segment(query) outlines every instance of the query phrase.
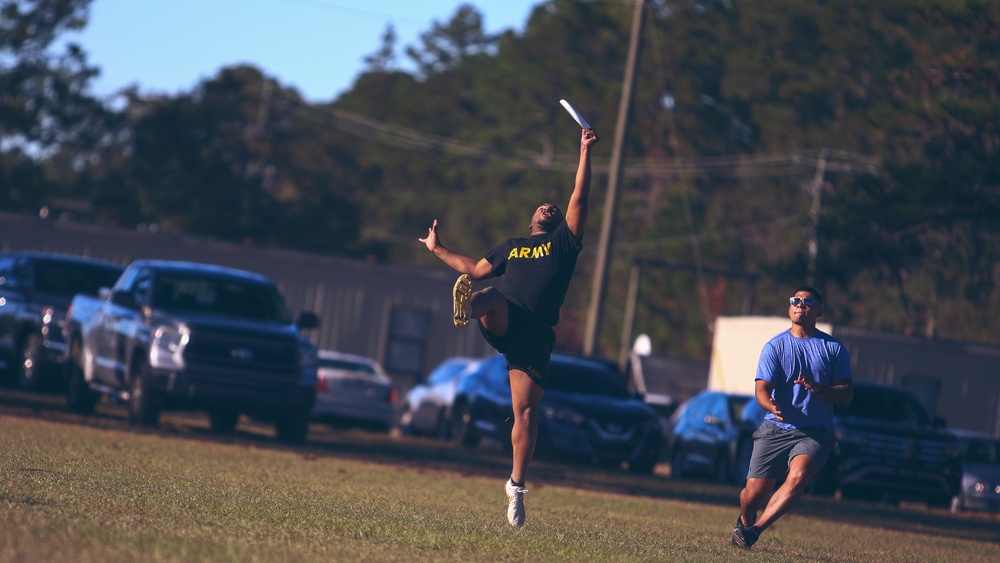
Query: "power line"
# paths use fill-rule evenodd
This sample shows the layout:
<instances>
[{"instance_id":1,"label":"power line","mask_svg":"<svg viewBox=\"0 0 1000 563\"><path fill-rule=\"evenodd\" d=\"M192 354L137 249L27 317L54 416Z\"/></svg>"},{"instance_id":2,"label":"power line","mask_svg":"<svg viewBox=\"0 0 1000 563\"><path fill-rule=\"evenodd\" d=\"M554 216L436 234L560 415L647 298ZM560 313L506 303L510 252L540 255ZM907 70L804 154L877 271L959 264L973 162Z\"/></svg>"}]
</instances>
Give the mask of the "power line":
<instances>
[{"instance_id":1,"label":"power line","mask_svg":"<svg viewBox=\"0 0 1000 563\"><path fill-rule=\"evenodd\" d=\"M575 172L577 164L573 157L517 151L513 154L500 154L495 150L470 145L468 141L432 135L370 118L328 106L314 106L284 94L283 100L295 104L301 118L360 137L408 149L504 163L511 167L561 172ZM682 159L627 159L622 172L625 177L671 178L681 174L720 178L744 178L794 176L814 172L817 166L819 150L805 150L753 155L735 155L712 157L690 157ZM880 175L881 166L879 159L844 150L824 148L827 158L825 170L829 173L852 175ZM596 172L608 173L610 161L596 158L592 164Z\"/></svg>"}]
</instances>

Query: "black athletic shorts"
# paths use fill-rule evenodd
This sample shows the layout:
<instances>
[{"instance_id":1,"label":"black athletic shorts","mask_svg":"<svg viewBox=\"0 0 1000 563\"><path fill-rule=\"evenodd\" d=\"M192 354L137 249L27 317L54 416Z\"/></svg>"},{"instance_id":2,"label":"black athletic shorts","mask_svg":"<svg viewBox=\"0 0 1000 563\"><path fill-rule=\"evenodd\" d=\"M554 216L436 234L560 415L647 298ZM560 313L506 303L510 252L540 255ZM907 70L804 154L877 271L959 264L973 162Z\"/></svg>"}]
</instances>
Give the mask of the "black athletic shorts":
<instances>
[{"instance_id":1,"label":"black athletic shorts","mask_svg":"<svg viewBox=\"0 0 1000 563\"><path fill-rule=\"evenodd\" d=\"M508 301L508 324L506 333L500 338L487 331L482 323L478 323L481 332L488 343L506 358L508 370L516 369L524 372L537 384L543 388L547 387L550 360L555 338L552 328L538 319L534 314Z\"/></svg>"}]
</instances>

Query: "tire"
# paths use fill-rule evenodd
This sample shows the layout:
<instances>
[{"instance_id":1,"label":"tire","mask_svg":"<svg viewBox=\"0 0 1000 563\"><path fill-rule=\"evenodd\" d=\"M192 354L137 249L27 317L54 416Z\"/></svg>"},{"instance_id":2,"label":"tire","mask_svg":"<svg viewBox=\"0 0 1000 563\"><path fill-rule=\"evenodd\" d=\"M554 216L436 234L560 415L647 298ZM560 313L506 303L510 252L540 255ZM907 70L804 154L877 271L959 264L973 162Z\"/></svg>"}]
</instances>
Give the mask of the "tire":
<instances>
[{"instance_id":1,"label":"tire","mask_svg":"<svg viewBox=\"0 0 1000 563\"><path fill-rule=\"evenodd\" d=\"M631 472L645 474L650 474L654 471L656 464L657 466L658 459L654 457L649 458L639 459L628 463L628 470Z\"/></svg>"},{"instance_id":2,"label":"tire","mask_svg":"<svg viewBox=\"0 0 1000 563\"><path fill-rule=\"evenodd\" d=\"M472 428L472 419L470 411L466 403L458 403L453 410L451 423L451 437L460 445L466 447L473 447L477 446L480 440L475 434Z\"/></svg>"},{"instance_id":3,"label":"tire","mask_svg":"<svg viewBox=\"0 0 1000 563\"><path fill-rule=\"evenodd\" d=\"M310 422L310 417L308 412L300 414L298 413L284 416L275 423L276 440L282 443L291 444L298 444L304 442L307 436Z\"/></svg>"},{"instance_id":4,"label":"tire","mask_svg":"<svg viewBox=\"0 0 1000 563\"><path fill-rule=\"evenodd\" d=\"M686 474L683 465L684 465L683 460L684 460L682 448L680 444L676 444L670 457L671 478L684 478Z\"/></svg>"},{"instance_id":5,"label":"tire","mask_svg":"<svg viewBox=\"0 0 1000 563\"><path fill-rule=\"evenodd\" d=\"M219 408L221 409L213 409L208 412L211 432L218 434L229 434L233 432L238 422L240 413L230 409Z\"/></svg>"},{"instance_id":6,"label":"tire","mask_svg":"<svg viewBox=\"0 0 1000 563\"><path fill-rule=\"evenodd\" d=\"M83 368L79 362L81 354L79 340L75 340L71 346L71 355L67 365L67 372L66 397L68 410L79 414L88 415L93 412L100 395L92 391L85 379Z\"/></svg>"},{"instance_id":7,"label":"tire","mask_svg":"<svg viewBox=\"0 0 1000 563\"><path fill-rule=\"evenodd\" d=\"M395 427L401 436L411 436L415 435L412 424L412 413L410 412L408 403L403 403L398 409L394 424Z\"/></svg>"},{"instance_id":8,"label":"tire","mask_svg":"<svg viewBox=\"0 0 1000 563\"><path fill-rule=\"evenodd\" d=\"M745 487L746 481L749 470L753 447L753 440L751 436L745 436L740 439L737 449L736 465L733 469L733 475L734 481L738 486Z\"/></svg>"},{"instance_id":9,"label":"tire","mask_svg":"<svg viewBox=\"0 0 1000 563\"><path fill-rule=\"evenodd\" d=\"M929 507L935 508L952 509L954 499L957 498L950 495L935 495L928 498L927 503Z\"/></svg>"},{"instance_id":10,"label":"tire","mask_svg":"<svg viewBox=\"0 0 1000 563\"><path fill-rule=\"evenodd\" d=\"M43 370L41 336L33 331L25 334L20 347L20 352L16 367L19 387L26 390L39 390L45 385Z\"/></svg>"},{"instance_id":11,"label":"tire","mask_svg":"<svg viewBox=\"0 0 1000 563\"><path fill-rule=\"evenodd\" d=\"M443 411L439 413L435 428L435 435L438 440L447 441L451 439L452 433L451 423Z\"/></svg>"},{"instance_id":12,"label":"tire","mask_svg":"<svg viewBox=\"0 0 1000 563\"><path fill-rule=\"evenodd\" d=\"M732 465L729 459L727 448L722 448L718 454L716 464L715 481L719 483L726 484L731 483L733 470Z\"/></svg>"},{"instance_id":13,"label":"tire","mask_svg":"<svg viewBox=\"0 0 1000 563\"><path fill-rule=\"evenodd\" d=\"M159 424L160 408L153 394L150 379L150 366L144 362L140 362L133 371L128 402L128 416L129 424L133 426L155 427Z\"/></svg>"}]
</instances>

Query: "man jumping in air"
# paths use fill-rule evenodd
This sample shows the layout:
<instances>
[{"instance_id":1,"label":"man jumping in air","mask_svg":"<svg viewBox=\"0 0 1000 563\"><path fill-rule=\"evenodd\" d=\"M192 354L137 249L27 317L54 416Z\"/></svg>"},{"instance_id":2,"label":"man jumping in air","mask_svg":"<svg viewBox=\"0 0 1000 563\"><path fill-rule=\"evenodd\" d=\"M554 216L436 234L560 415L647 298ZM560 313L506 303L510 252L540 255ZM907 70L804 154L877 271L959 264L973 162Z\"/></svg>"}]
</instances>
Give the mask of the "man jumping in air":
<instances>
[{"instance_id":1,"label":"man jumping in air","mask_svg":"<svg viewBox=\"0 0 1000 563\"><path fill-rule=\"evenodd\" d=\"M464 328L470 318L478 320L479 329L488 343L505 357L510 379L514 418L511 440L513 452L512 473L504 488L509 499L508 520L512 526L523 526L525 519L523 500L525 475L534 451L537 434L537 410L547 383L550 358L555 338L553 329L575 268L587 219L591 174L590 148L599 140L593 128L581 132L580 157L573 190L564 216L556 204L544 203L535 210L530 223L530 236L510 238L497 246L478 261L451 251L440 242L437 219L433 221L426 238L419 239L432 253L461 274L453 290L455 325ZM496 286L473 292L472 281L494 278L499 278Z\"/></svg>"}]
</instances>

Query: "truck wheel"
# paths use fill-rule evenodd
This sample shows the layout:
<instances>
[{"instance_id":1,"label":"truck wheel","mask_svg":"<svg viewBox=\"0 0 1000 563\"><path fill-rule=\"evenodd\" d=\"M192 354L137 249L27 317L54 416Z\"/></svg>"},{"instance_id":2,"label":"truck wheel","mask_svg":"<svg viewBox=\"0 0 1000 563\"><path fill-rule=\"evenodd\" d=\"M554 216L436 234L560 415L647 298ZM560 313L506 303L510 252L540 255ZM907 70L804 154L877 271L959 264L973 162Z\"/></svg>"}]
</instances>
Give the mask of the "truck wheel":
<instances>
[{"instance_id":1,"label":"truck wheel","mask_svg":"<svg viewBox=\"0 0 1000 563\"><path fill-rule=\"evenodd\" d=\"M296 444L304 442L308 433L310 418L308 411L307 413L287 415L275 422L276 438L279 442L292 444Z\"/></svg>"},{"instance_id":2,"label":"truck wheel","mask_svg":"<svg viewBox=\"0 0 1000 563\"><path fill-rule=\"evenodd\" d=\"M238 421L239 413L230 409L215 409L208 411L211 431L215 433L224 434L232 433L234 430Z\"/></svg>"},{"instance_id":3,"label":"truck wheel","mask_svg":"<svg viewBox=\"0 0 1000 563\"><path fill-rule=\"evenodd\" d=\"M128 418L130 425L153 427L157 426L160 413L159 407L152 392L150 381L150 369L147 363L141 362L133 372L128 403Z\"/></svg>"},{"instance_id":4,"label":"truck wheel","mask_svg":"<svg viewBox=\"0 0 1000 563\"><path fill-rule=\"evenodd\" d=\"M480 441L472 427L472 416L469 408L466 403L462 403L454 407L451 421L452 425L451 436L459 445L467 447L474 447L478 445Z\"/></svg>"},{"instance_id":5,"label":"truck wheel","mask_svg":"<svg viewBox=\"0 0 1000 563\"><path fill-rule=\"evenodd\" d=\"M42 388L43 384L43 374L41 352L42 354L41 337L36 333L32 332L25 335L23 340L17 369L19 386L23 389L28 390L37 390Z\"/></svg>"},{"instance_id":6,"label":"truck wheel","mask_svg":"<svg viewBox=\"0 0 1000 563\"><path fill-rule=\"evenodd\" d=\"M671 474L671 478L684 478L686 474L684 467L684 454L680 443L674 446L674 449L670 459Z\"/></svg>"},{"instance_id":7,"label":"truck wheel","mask_svg":"<svg viewBox=\"0 0 1000 563\"><path fill-rule=\"evenodd\" d=\"M92 391L85 380L83 369L74 359L70 359L68 363L67 402L67 407L69 411L81 414L88 415L92 413L100 396Z\"/></svg>"}]
</instances>

